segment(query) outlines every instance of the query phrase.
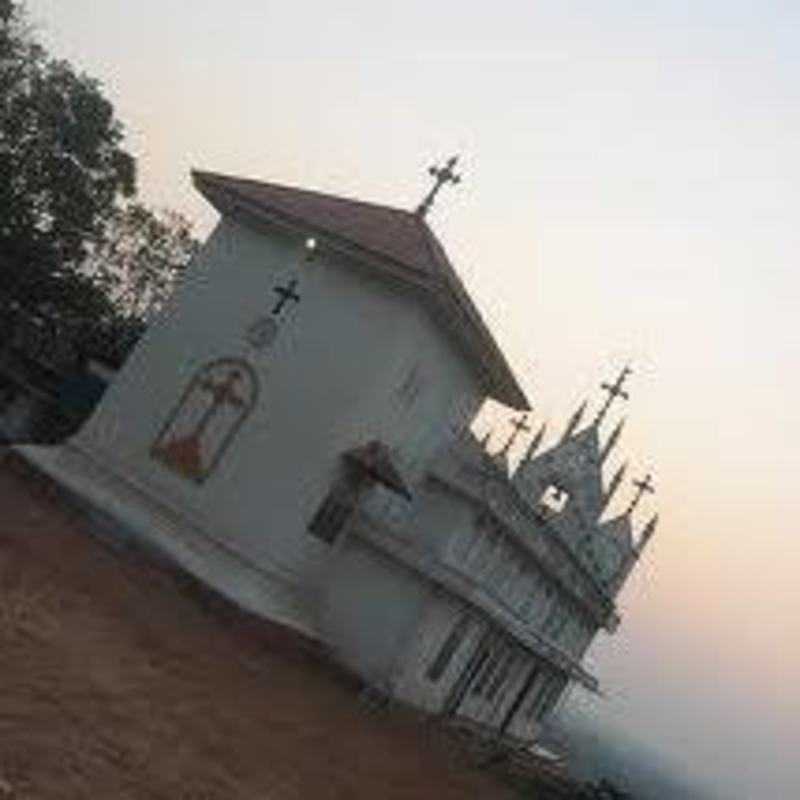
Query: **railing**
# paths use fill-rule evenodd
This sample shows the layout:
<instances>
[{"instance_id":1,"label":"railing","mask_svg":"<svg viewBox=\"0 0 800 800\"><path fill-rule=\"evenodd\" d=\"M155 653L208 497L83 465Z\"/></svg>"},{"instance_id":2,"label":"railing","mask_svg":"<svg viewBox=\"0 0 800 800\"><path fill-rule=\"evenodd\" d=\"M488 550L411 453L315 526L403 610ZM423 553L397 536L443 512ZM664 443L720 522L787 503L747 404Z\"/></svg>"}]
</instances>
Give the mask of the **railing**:
<instances>
[{"instance_id":1,"label":"railing","mask_svg":"<svg viewBox=\"0 0 800 800\"><path fill-rule=\"evenodd\" d=\"M399 537L379 519L369 514L361 508L351 528L351 534L373 545L431 581L448 589L482 611L487 618L515 639L589 690L599 694L599 685L596 678L587 672L573 655L563 650L544 637L537 631L522 623L486 592L484 587L433 553L404 538Z\"/></svg>"},{"instance_id":2,"label":"railing","mask_svg":"<svg viewBox=\"0 0 800 800\"><path fill-rule=\"evenodd\" d=\"M460 460L457 453L452 453L451 457L440 458L431 470L431 476L484 504L491 513L542 566L561 587L569 595L611 632L617 627L618 620L613 601L559 535L548 523L546 519L541 518L531 509L522 510L503 490L510 487L498 487L493 493L489 489L491 478L486 479ZM560 575L562 570L555 565L562 565L572 576L567 582ZM534 538L526 534L533 526L543 535Z\"/></svg>"}]
</instances>

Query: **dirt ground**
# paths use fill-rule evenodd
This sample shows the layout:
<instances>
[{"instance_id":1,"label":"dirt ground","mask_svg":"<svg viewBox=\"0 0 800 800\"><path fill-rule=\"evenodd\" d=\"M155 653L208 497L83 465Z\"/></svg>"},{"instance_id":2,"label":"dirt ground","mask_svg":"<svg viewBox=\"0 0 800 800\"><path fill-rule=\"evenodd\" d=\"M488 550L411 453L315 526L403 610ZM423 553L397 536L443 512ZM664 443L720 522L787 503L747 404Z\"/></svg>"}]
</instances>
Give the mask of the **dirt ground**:
<instances>
[{"instance_id":1,"label":"dirt ground","mask_svg":"<svg viewBox=\"0 0 800 800\"><path fill-rule=\"evenodd\" d=\"M51 800L73 798L144 798L178 800L410 799L505 798L511 795L490 776L471 769L407 712L372 714L358 705L355 688L331 669L309 657L278 631L203 598L194 588L140 556L118 553L87 535L83 515L0 454L0 798Z\"/></svg>"}]
</instances>

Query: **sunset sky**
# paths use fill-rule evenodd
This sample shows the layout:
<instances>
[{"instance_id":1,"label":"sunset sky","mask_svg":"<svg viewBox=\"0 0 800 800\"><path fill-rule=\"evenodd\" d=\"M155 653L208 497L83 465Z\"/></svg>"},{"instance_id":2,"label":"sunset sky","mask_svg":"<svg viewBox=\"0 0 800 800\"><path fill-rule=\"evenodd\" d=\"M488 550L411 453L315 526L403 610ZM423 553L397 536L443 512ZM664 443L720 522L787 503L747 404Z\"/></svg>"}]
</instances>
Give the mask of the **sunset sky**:
<instances>
[{"instance_id":1,"label":"sunset sky","mask_svg":"<svg viewBox=\"0 0 800 800\"><path fill-rule=\"evenodd\" d=\"M207 234L216 216L190 186L189 169L199 167L413 208L428 188L426 167L454 153L461 153L464 181L443 191L429 219L535 404L534 418L558 429L584 397L600 402L599 384L631 362L629 422L610 470L629 456L633 478L652 469L659 493L642 504L638 527L658 508L662 525L621 599L623 625L616 637L598 640L589 657L609 696L585 710L603 724L649 746L682 771L738 800L790 800L800 787L800 533L797 528L800 463L800 280L796 263L800 244L800 3L693 0L578 2L420 2L231 0L225 4L178 0L28 0L29 9L47 46L101 80L127 127L130 147L139 159L141 191L150 204L181 209ZM494 409L498 433L509 414Z\"/></svg>"}]
</instances>

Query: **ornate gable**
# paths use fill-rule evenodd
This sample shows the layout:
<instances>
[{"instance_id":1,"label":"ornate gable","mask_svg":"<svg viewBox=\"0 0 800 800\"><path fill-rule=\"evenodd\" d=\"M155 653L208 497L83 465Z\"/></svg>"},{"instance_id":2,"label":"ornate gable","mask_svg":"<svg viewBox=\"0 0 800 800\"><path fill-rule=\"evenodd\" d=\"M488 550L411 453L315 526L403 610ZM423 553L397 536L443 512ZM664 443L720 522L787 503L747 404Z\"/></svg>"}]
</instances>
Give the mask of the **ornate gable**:
<instances>
[{"instance_id":1,"label":"ornate gable","mask_svg":"<svg viewBox=\"0 0 800 800\"><path fill-rule=\"evenodd\" d=\"M563 510L576 517L579 524L594 526L602 511L603 492L598 433L596 426L590 426L571 436L527 462L518 469L513 479L520 492L534 505L538 504L548 492L566 494Z\"/></svg>"}]
</instances>

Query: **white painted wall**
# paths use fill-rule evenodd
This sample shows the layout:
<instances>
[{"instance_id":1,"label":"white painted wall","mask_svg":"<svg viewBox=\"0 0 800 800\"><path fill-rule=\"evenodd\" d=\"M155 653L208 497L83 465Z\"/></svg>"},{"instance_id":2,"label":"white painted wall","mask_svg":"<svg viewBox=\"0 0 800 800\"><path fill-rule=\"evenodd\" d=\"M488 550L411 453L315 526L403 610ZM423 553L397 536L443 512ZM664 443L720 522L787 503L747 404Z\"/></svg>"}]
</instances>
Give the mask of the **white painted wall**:
<instances>
[{"instance_id":1,"label":"white painted wall","mask_svg":"<svg viewBox=\"0 0 800 800\"><path fill-rule=\"evenodd\" d=\"M552 605L555 588L524 550L507 536L495 536L491 542L486 530L476 525L478 510L474 505L438 484L429 482L418 490L422 512L409 521L410 534L427 547L449 566L467 575L495 595L503 609L512 611L537 629L546 617Z\"/></svg>"},{"instance_id":2,"label":"white painted wall","mask_svg":"<svg viewBox=\"0 0 800 800\"><path fill-rule=\"evenodd\" d=\"M389 690L402 655L416 633L419 617L430 590L429 585L400 565L354 539L348 539L336 553L324 577L321 592L320 633L340 661L364 677L370 684Z\"/></svg>"},{"instance_id":3,"label":"white painted wall","mask_svg":"<svg viewBox=\"0 0 800 800\"><path fill-rule=\"evenodd\" d=\"M433 713L440 713L455 683L466 667L486 630L486 624L473 614L471 626L461 645L455 652L449 664L439 680L432 681L426 675L437 654L452 630L466 611L465 605L449 594L437 593L430 596L420 616L418 630L401 657L394 686L396 696Z\"/></svg>"},{"instance_id":4,"label":"white painted wall","mask_svg":"<svg viewBox=\"0 0 800 800\"><path fill-rule=\"evenodd\" d=\"M306 534L306 526L335 477L341 452L377 437L396 449L416 478L446 433L455 407L478 407L482 398L466 362L433 321L417 295L374 276L374 272L324 252L312 264L301 264L304 241L276 232L268 236L250 231L229 220L221 221L160 317L156 319L104 397L102 404L73 442L182 513L206 532L256 563L277 571L300 588L314 581L329 555L328 545ZM260 384L260 400L215 471L201 487L179 477L149 457L150 446L193 375L207 362L222 357L245 358L255 367ZM253 353L243 336L248 325L275 305L274 287L298 272L301 301L285 317L275 347L265 355ZM412 406L397 401L396 389L415 363L426 378Z\"/></svg>"},{"instance_id":5,"label":"white painted wall","mask_svg":"<svg viewBox=\"0 0 800 800\"><path fill-rule=\"evenodd\" d=\"M403 654L394 687L396 696L432 713L441 713L456 685L471 663L489 628L488 622L474 612L470 612L455 598L446 593L435 593L430 595L420 616L418 630ZM509 677L507 684L491 699L476 697L468 692L457 710L457 716L465 717L490 726L499 726L514 702L535 661L534 657L520 648L507 637L501 646L514 652L519 659ZM465 612L470 616L471 624L468 633L452 657L446 669L437 680L431 680L427 674L440 649ZM512 722L509 732L520 738L530 738L532 734L531 722L524 716L524 704Z\"/></svg>"}]
</instances>

